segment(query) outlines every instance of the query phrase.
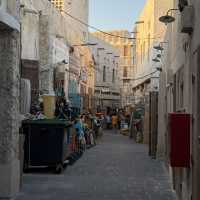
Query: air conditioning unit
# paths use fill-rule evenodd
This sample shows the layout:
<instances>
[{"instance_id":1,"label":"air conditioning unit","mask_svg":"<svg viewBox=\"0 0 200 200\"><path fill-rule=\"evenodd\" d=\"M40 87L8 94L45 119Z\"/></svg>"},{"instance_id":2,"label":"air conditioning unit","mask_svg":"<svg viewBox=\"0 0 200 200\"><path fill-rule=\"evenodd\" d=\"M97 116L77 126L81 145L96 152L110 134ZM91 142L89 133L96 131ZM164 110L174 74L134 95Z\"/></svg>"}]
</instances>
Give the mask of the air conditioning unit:
<instances>
[{"instance_id":1,"label":"air conditioning unit","mask_svg":"<svg viewBox=\"0 0 200 200\"><path fill-rule=\"evenodd\" d=\"M14 14L13 15L9 13L8 14L8 9L7 0L0 0L0 29L18 30L16 31L20 32L20 24L18 20L19 19L15 19L17 18L13 16Z\"/></svg>"},{"instance_id":2,"label":"air conditioning unit","mask_svg":"<svg viewBox=\"0 0 200 200\"><path fill-rule=\"evenodd\" d=\"M194 23L193 25L194 10L193 6L185 6L182 12L181 13L180 28L180 29L182 33L186 33L191 34L193 31L193 27Z\"/></svg>"}]
</instances>

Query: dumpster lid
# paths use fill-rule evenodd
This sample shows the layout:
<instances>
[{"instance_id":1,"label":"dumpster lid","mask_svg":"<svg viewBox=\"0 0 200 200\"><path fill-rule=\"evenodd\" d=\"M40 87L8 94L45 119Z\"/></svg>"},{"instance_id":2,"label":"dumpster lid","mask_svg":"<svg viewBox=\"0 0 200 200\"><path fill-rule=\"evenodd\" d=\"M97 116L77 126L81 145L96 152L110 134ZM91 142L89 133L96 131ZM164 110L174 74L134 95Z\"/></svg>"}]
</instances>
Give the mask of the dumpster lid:
<instances>
[{"instance_id":1,"label":"dumpster lid","mask_svg":"<svg viewBox=\"0 0 200 200\"><path fill-rule=\"evenodd\" d=\"M54 126L56 125L61 126L68 127L72 126L72 123L70 121L66 120L50 119L43 119L39 120L26 120L22 121L22 124L25 125L45 125L43 124L48 125L54 125Z\"/></svg>"}]
</instances>

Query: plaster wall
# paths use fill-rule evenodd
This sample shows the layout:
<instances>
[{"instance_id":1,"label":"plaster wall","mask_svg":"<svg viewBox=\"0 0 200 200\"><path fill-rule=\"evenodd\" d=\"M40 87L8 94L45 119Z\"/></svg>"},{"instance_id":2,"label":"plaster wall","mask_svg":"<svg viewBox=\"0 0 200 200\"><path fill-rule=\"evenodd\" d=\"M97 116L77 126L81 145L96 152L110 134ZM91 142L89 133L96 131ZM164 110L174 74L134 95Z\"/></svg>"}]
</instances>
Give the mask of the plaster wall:
<instances>
[{"instance_id":1,"label":"plaster wall","mask_svg":"<svg viewBox=\"0 0 200 200\"><path fill-rule=\"evenodd\" d=\"M171 1L159 0L148 0L145 5L137 21L140 23L136 24L135 23L136 36L136 69L135 78L141 77L146 76L145 78L143 79L138 80L134 82L134 87L141 84L142 83L147 79L151 78L151 75L145 76L155 71L157 67L161 67L161 63L156 63L151 60L156 57L159 52L156 51L153 47L157 45L161 42L163 42L165 34L166 28L165 24L160 23L158 19L159 19L160 16L165 15L168 9L172 8L172 4ZM159 83L158 85L158 80L152 80L151 83L151 90L156 90L157 87L158 89ZM159 73L152 75L155 76L159 76Z\"/></svg>"},{"instance_id":2,"label":"plaster wall","mask_svg":"<svg viewBox=\"0 0 200 200\"><path fill-rule=\"evenodd\" d=\"M180 33L180 23L181 17L179 12L175 14L176 21L172 24L167 26L167 32L165 40L169 40L168 49L164 56L163 61L164 70L161 77L160 82L159 113L159 119L164 121L166 123L159 123L159 133L158 154L165 158L167 163L169 158L169 139L167 125L167 116L169 112L175 112L180 111L188 113L193 117L193 123L191 123L191 169L173 169L169 167L170 172L172 172L172 177L175 189L177 193L178 199L183 200L195 199L196 200L200 198L199 188L199 181L200 173L199 168L200 164L199 155L199 144L198 140L199 132L199 82L199 43L200 45L199 33L200 29L199 24L200 23L198 10L200 7L199 1L193 1L188 1L189 5L193 5L194 9L194 20L193 18L194 31L191 35ZM183 82L183 86L182 104L180 104L180 94L175 94L173 91L179 87L173 83L174 76L179 74L182 69L181 78ZM174 1L174 7L176 7L179 1ZM163 109L163 105L166 107ZM175 96L176 100L174 101Z\"/></svg>"}]
</instances>

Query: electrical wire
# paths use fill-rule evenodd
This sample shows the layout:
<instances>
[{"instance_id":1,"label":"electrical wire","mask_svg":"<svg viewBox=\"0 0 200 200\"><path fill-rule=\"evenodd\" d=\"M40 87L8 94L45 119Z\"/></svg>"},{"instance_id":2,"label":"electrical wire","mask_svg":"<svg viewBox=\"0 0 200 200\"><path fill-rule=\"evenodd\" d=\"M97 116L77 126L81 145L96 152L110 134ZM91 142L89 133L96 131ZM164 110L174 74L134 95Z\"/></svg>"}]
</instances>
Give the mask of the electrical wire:
<instances>
[{"instance_id":1,"label":"electrical wire","mask_svg":"<svg viewBox=\"0 0 200 200\"><path fill-rule=\"evenodd\" d=\"M63 10L61 12L65 14L73 19L86 26L97 31L106 35L112 36L113 37L117 37L123 39L129 39L133 40L134 38L134 40L138 38L125 37L117 35L116 35L103 31L100 29L88 24L77 18L73 16L67 12ZM148 74L141 77L140 77L134 79L130 79L131 81L135 81L143 79L158 72L158 70L157 70L153 72ZM75 66L77 66L73 63L69 63L71 64ZM149 38L152 39L157 39L155 38ZM93 68L96 70L98 69ZM81 49L79 48L78 48L79 50Z\"/></svg>"},{"instance_id":2,"label":"electrical wire","mask_svg":"<svg viewBox=\"0 0 200 200\"><path fill-rule=\"evenodd\" d=\"M101 33L105 35L109 35L110 36L119 38L123 39L136 40L149 40L149 39L153 40L160 39L160 37L154 38L144 38L140 39L142 38L130 37L126 37L118 35L113 34L108 32L106 32L98 28L88 24L84 22L76 17L73 16L67 12L63 10L60 11L70 17L76 21L77 21L82 24L92 29Z\"/></svg>"},{"instance_id":3,"label":"electrical wire","mask_svg":"<svg viewBox=\"0 0 200 200\"><path fill-rule=\"evenodd\" d=\"M112 34L107 32L103 31L100 29L88 24L77 18L73 16L67 12L63 10L61 12L65 13L67 15L73 19L86 26L92 29L102 33L106 35L112 36L113 37L117 37L123 39L131 39L132 40L137 38L125 37L121 36Z\"/></svg>"}]
</instances>

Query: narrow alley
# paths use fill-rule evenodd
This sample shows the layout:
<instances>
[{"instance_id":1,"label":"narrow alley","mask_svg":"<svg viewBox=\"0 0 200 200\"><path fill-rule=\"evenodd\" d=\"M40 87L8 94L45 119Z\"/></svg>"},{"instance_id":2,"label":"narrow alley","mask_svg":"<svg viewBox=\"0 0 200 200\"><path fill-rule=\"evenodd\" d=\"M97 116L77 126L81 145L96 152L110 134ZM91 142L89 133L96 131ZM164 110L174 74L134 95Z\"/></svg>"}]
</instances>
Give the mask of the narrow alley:
<instances>
[{"instance_id":1,"label":"narrow alley","mask_svg":"<svg viewBox=\"0 0 200 200\"><path fill-rule=\"evenodd\" d=\"M200 200L200 59L200 0L55 0L0 0L0 189L0 200Z\"/></svg>"},{"instance_id":2,"label":"narrow alley","mask_svg":"<svg viewBox=\"0 0 200 200\"><path fill-rule=\"evenodd\" d=\"M18 195L17 200L41 200L45 199L52 200L162 200L174 200L175 196L171 189L168 173L167 173L163 164L156 160L153 160L148 157L146 145L136 144L127 137L117 134L117 135L110 131L105 133L101 142L95 147L87 151L80 160L77 161L73 166L69 166L65 171L63 175L44 174L34 173L34 176L30 173L25 175L24 179L24 184L21 193Z\"/></svg>"}]
</instances>

